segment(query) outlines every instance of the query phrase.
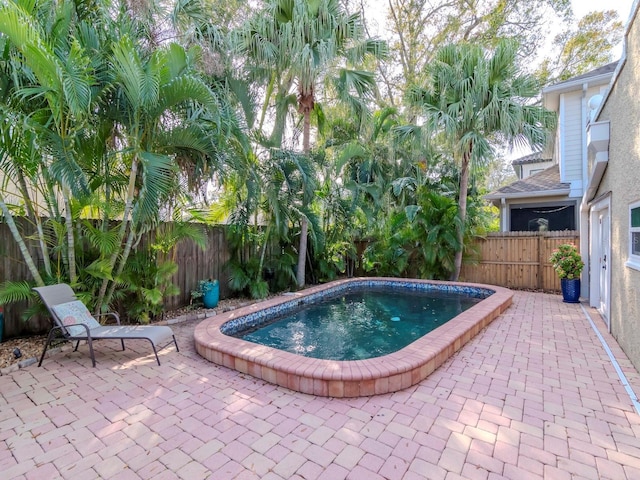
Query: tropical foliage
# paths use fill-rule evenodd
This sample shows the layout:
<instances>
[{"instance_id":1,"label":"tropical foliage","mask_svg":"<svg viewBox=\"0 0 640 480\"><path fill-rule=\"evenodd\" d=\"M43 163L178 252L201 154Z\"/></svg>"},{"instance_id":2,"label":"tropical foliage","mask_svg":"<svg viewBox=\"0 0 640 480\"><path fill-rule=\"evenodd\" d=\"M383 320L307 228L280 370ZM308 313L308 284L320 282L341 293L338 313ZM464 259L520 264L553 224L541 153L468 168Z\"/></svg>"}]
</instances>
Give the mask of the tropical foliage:
<instances>
[{"instance_id":1,"label":"tropical foliage","mask_svg":"<svg viewBox=\"0 0 640 480\"><path fill-rule=\"evenodd\" d=\"M408 93L409 101L420 108L425 118L424 126L428 140L442 143L447 146L454 160L460 167L459 196L459 212L460 222L457 235L459 246L463 245L470 171L476 165L484 165L494 154L493 150L498 142L518 143L540 149L546 145L547 139L555 124L554 114L532 103L541 90L534 76L523 74L518 70L516 60L518 45L511 40L500 41L491 53L476 45L464 43L445 46L437 52L434 60L425 68L426 78L424 84L412 87ZM458 279L462 263L462 248L457 248L452 280Z\"/></svg>"},{"instance_id":2,"label":"tropical foliage","mask_svg":"<svg viewBox=\"0 0 640 480\"><path fill-rule=\"evenodd\" d=\"M385 43L365 38L360 14L347 15L336 0L320 0L311 2L283 0L271 0L266 3L266 8L249 21L239 35L241 50L252 60L255 71L266 73L267 89L261 122L261 127L264 120L264 112L274 96L276 109L273 132L270 139L272 145L281 146L285 124L284 117L293 103L302 117L302 152L307 155L311 152L311 115L322 108L318 103L319 95L325 90L331 89L340 100L350 107L350 113L361 120L367 116L367 106L363 101L374 88L375 82L373 73L351 67L366 61L367 54L379 57L385 53ZM308 208L310 197L306 196L303 200L300 222L300 236L296 277L298 286L304 286L309 221Z\"/></svg>"},{"instance_id":3,"label":"tropical foliage","mask_svg":"<svg viewBox=\"0 0 640 480\"><path fill-rule=\"evenodd\" d=\"M36 285L66 280L76 288L93 294L93 306L98 312L112 302L115 290L146 292L142 296L150 307L160 304L163 295L175 292L165 286L158 290L158 275L167 277L174 267L163 265L146 279L128 259L141 237L186 205L186 180L196 172L200 184L222 172L222 157L238 149L242 139L225 91L196 69L200 49L169 42L152 49L124 3L31 2L18 0L1 2L0 9L0 29L2 33L4 93L1 154L3 168L17 183L27 217L36 224L45 271L39 272L25 245L22 251ZM0 201L5 220L12 226L14 215L3 194ZM17 229L11 228L16 241L23 246L24 241Z\"/></svg>"},{"instance_id":4,"label":"tropical foliage","mask_svg":"<svg viewBox=\"0 0 640 480\"><path fill-rule=\"evenodd\" d=\"M405 275L444 279L457 276L469 237L483 234L492 222L482 201L483 188L499 160L498 148L510 142L541 145L552 122L549 114L534 104L540 85L522 70L521 59L540 48L544 19L551 13L569 20L570 8L565 0L456 2L440 5L420 0L389 1L390 42L371 36L361 2L330 0L269 0L254 2L203 0L156 1L104 0L0 0L0 210L29 270L30 279L10 279L0 289L0 304L29 298L31 286L67 281L95 311L118 307L135 321L146 322L161 314L167 297L175 294L176 247L185 240L204 245L201 223L227 223L231 257L227 267L230 288L253 297L363 271L373 275ZM555 42L564 46L560 64L545 63L547 78L559 78L606 60L619 32L614 14L607 12L584 19L581 29L568 29ZM26 218L35 234L26 234L16 218ZM588 56L585 44L599 46ZM597 33L604 24L610 33Z\"/></svg>"}]
</instances>

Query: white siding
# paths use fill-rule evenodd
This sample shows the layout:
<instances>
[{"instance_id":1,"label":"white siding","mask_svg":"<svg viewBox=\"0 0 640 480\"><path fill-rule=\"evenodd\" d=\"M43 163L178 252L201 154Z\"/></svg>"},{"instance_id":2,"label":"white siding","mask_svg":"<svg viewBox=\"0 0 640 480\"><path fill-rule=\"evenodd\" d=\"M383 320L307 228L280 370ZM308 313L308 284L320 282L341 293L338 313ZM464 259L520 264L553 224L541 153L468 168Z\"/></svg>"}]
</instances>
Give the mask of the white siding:
<instances>
[{"instance_id":1,"label":"white siding","mask_svg":"<svg viewBox=\"0 0 640 480\"><path fill-rule=\"evenodd\" d=\"M561 158L562 172L561 170L562 181L576 183L581 183L582 179L583 165L583 138L584 122L582 118L582 91L563 94L564 100L563 104L564 112L561 112L564 122L564 148L561 153L562 159Z\"/></svg>"},{"instance_id":2,"label":"white siding","mask_svg":"<svg viewBox=\"0 0 640 480\"><path fill-rule=\"evenodd\" d=\"M554 165L553 161L549 161L547 162L543 162L532 164L528 164L522 165L522 179L527 178L532 175L540 172Z\"/></svg>"}]
</instances>

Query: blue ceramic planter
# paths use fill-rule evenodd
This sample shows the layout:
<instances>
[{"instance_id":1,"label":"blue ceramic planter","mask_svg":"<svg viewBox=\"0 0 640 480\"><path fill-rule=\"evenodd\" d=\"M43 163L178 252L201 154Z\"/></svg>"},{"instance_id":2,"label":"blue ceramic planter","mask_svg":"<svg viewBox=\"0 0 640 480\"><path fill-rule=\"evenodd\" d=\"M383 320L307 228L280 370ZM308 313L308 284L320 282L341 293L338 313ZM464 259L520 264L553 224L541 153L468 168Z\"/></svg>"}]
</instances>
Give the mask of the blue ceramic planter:
<instances>
[{"instance_id":1,"label":"blue ceramic planter","mask_svg":"<svg viewBox=\"0 0 640 480\"><path fill-rule=\"evenodd\" d=\"M561 287L563 298L564 303L579 303L580 291L581 287L580 283L580 279L568 279L564 278L566 279L561 279Z\"/></svg>"},{"instance_id":2,"label":"blue ceramic planter","mask_svg":"<svg viewBox=\"0 0 640 480\"><path fill-rule=\"evenodd\" d=\"M219 299L219 284L218 280L202 282L201 287L203 303L205 308L209 309L214 308L217 306Z\"/></svg>"}]
</instances>

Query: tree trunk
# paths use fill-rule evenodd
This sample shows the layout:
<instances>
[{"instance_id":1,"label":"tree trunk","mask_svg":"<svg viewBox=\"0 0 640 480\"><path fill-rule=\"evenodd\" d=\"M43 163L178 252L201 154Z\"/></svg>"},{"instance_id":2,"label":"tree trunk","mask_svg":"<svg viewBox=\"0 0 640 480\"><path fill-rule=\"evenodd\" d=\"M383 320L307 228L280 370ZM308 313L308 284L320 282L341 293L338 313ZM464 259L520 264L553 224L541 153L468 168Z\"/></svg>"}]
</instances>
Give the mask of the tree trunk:
<instances>
[{"instance_id":1,"label":"tree trunk","mask_svg":"<svg viewBox=\"0 0 640 480\"><path fill-rule=\"evenodd\" d=\"M135 236L133 226L129 229L129 233L120 261L118 268L108 291L103 302L108 305L111 301L113 294L114 294L117 282L115 281L122 273L126 264L129 255L132 249L133 243Z\"/></svg>"},{"instance_id":2,"label":"tree trunk","mask_svg":"<svg viewBox=\"0 0 640 480\"><path fill-rule=\"evenodd\" d=\"M120 252L123 248L122 245L126 232L128 223L128 219L132 210L135 191L135 182L137 178L138 162L137 155L134 155L132 162L126 200L122 221L118 236L118 246L111 256L110 261L110 266L111 272L115 268ZM100 313L106 294L109 281L106 277L102 283L98 296L96 307L96 313Z\"/></svg>"},{"instance_id":3,"label":"tree trunk","mask_svg":"<svg viewBox=\"0 0 640 480\"><path fill-rule=\"evenodd\" d=\"M24 203L27 216L33 223L36 223L36 215L34 207L30 197L29 188L21 168L17 168L15 174L17 175L18 179L19 190L22 196Z\"/></svg>"},{"instance_id":4,"label":"tree trunk","mask_svg":"<svg viewBox=\"0 0 640 480\"><path fill-rule=\"evenodd\" d=\"M306 256L307 248L308 226L308 222L306 217L302 217L301 222L301 227L299 249L298 253L297 276L296 275L298 287L303 287L305 283L306 271Z\"/></svg>"},{"instance_id":5,"label":"tree trunk","mask_svg":"<svg viewBox=\"0 0 640 480\"><path fill-rule=\"evenodd\" d=\"M18 169L17 173L19 180L20 189L25 205L28 217L36 225L40 247L44 264L46 274L51 276L52 272L48 249L44 234L41 218L36 212L30 197L29 188L23 173L21 169Z\"/></svg>"},{"instance_id":6,"label":"tree trunk","mask_svg":"<svg viewBox=\"0 0 640 480\"><path fill-rule=\"evenodd\" d=\"M22 254L24 260L33 278L38 286L46 286L26 245L18 230L13 217L6 205L2 196L0 194L0 209L4 216L4 220L7 224L11 232L14 239L18 245Z\"/></svg>"},{"instance_id":7,"label":"tree trunk","mask_svg":"<svg viewBox=\"0 0 640 480\"><path fill-rule=\"evenodd\" d=\"M456 252L454 260L454 271L451 277L451 281L458 281L461 269L464 245L464 237L467 208L467 195L469 176L469 168L470 152L468 152L463 155L461 166L460 179L459 204L459 211L460 225L457 232L458 240L458 249Z\"/></svg>"},{"instance_id":8,"label":"tree trunk","mask_svg":"<svg viewBox=\"0 0 640 480\"><path fill-rule=\"evenodd\" d=\"M65 209L65 221L67 233L67 260L69 275L70 284L74 285L77 281L77 277L75 253L75 244L73 222L68 188L64 187L63 189L63 193Z\"/></svg>"},{"instance_id":9,"label":"tree trunk","mask_svg":"<svg viewBox=\"0 0 640 480\"><path fill-rule=\"evenodd\" d=\"M301 223L300 240L298 252L297 274L296 277L298 287L303 287L305 283L305 274L308 234L308 220L304 215L301 219ZM311 111L308 107L304 107L303 138L303 152L307 155L310 151L310 117Z\"/></svg>"}]
</instances>

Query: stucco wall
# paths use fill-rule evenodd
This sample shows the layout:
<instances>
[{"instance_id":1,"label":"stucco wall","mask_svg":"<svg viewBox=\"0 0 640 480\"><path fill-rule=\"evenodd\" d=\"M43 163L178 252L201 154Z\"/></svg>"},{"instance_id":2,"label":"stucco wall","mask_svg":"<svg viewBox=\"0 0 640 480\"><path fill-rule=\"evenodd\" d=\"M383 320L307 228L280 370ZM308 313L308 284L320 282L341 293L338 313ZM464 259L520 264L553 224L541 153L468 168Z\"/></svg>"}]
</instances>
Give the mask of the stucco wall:
<instances>
[{"instance_id":1,"label":"stucco wall","mask_svg":"<svg viewBox=\"0 0 640 480\"><path fill-rule=\"evenodd\" d=\"M640 370L640 271L624 265L628 259L629 245L629 204L640 200L640 19L636 16L627 36L627 60L618 78L598 119L610 119L610 133L609 162L596 196L611 191L611 298L610 313L612 333L636 367Z\"/></svg>"}]
</instances>

